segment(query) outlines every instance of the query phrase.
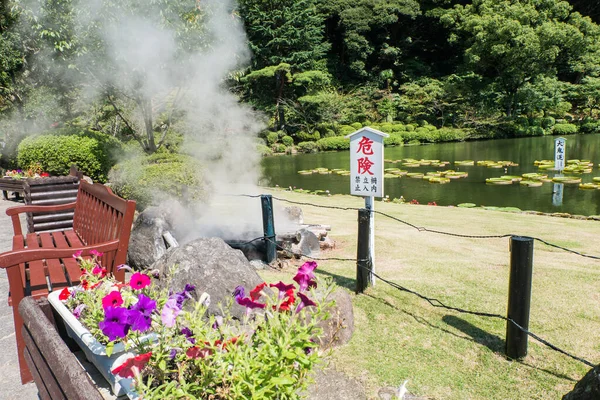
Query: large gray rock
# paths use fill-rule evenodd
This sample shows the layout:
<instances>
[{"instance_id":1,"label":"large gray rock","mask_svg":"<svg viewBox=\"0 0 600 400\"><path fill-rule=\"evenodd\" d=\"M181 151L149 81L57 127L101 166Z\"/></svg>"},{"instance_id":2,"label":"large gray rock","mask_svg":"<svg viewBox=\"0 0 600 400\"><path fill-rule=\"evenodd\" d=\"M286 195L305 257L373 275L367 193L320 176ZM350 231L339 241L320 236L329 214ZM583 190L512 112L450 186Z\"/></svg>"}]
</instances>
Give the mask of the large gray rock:
<instances>
[{"instance_id":1,"label":"large gray rock","mask_svg":"<svg viewBox=\"0 0 600 400\"><path fill-rule=\"evenodd\" d=\"M139 270L148 268L167 253L167 245L164 239L163 235L167 232L172 230L169 213L166 209L157 207L149 207L140 214L136 220L132 229L129 243L128 254L128 264L132 267Z\"/></svg>"},{"instance_id":2,"label":"large gray rock","mask_svg":"<svg viewBox=\"0 0 600 400\"><path fill-rule=\"evenodd\" d=\"M575 386L572 391L565 395L561 400L595 400L600 399L600 364L589 371Z\"/></svg>"},{"instance_id":3,"label":"large gray rock","mask_svg":"<svg viewBox=\"0 0 600 400\"><path fill-rule=\"evenodd\" d=\"M319 338L318 342L321 347L326 349L328 348L340 346L349 342L353 334L354 328L354 320L352 303L352 299L346 290L338 287L331 294L326 301L335 301L335 305L326 311L331 315L329 319L318 323L323 330L323 335Z\"/></svg>"},{"instance_id":4,"label":"large gray rock","mask_svg":"<svg viewBox=\"0 0 600 400\"><path fill-rule=\"evenodd\" d=\"M246 294L257 285L263 281L241 251L233 249L220 238L199 238L180 247L170 249L166 254L152 266L159 270L161 278L160 285L175 291L182 291L186 284L196 285L196 296L200 296L204 292L208 293L211 299L208 311L211 314L220 314L219 303L225 304L232 299L232 294L235 288L240 285L246 287ZM231 310L234 317L241 318L245 312L245 308L234 303ZM165 280L166 274L173 265L177 266L176 271Z\"/></svg>"},{"instance_id":5,"label":"large gray rock","mask_svg":"<svg viewBox=\"0 0 600 400\"><path fill-rule=\"evenodd\" d=\"M307 400L366 400L367 398L364 389L360 383L350 378L341 372L331 369L321 370L316 371L314 375L314 382L307 388Z\"/></svg>"}]
</instances>

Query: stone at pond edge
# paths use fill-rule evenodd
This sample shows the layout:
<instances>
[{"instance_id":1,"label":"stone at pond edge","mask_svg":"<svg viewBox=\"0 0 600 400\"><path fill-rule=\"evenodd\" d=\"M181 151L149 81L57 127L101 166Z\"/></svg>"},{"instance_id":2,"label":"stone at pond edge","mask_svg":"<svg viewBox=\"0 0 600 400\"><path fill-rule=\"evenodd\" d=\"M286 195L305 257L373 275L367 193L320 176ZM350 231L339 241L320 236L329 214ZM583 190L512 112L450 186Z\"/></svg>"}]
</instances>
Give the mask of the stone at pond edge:
<instances>
[{"instance_id":1,"label":"stone at pond edge","mask_svg":"<svg viewBox=\"0 0 600 400\"><path fill-rule=\"evenodd\" d=\"M232 300L232 294L235 288L240 285L246 287L246 294L257 285L263 282L253 267L239 250L234 250L220 238L200 238L177 248L169 249L166 255L156 262L152 267L159 269L161 276L160 285L174 291L181 291L188 283L196 286L196 298L204 292L208 293L211 297L210 305L208 310L209 314L220 314L219 303L225 305ZM231 312L234 317L241 319L245 312L245 308L233 302ZM175 273L167 281L163 278L170 268L175 265L177 266Z\"/></svg>"},{"instance_id":2,"label":"stone at pond edge","mask_svg":"<svg viewBox=\"0 0 600 400\"><path fill-rule=\"evenodd\" d=\"M600 399L600 364L592 369L574 386L573 390L564 396L563 396L562 400L595 400Z\"/></svg>"},{"instance_id":3,"label":"stone at pond edge","mask_svg":"<svg viewBox=\"0 0 600 400\"><path fill-rule=\"evenodd\" d=\"M367 400L366 394L364 389L360 383L350 378L341 372L330 369L320 369L315 371L314 376L314 383L308 386L306 400Z\"/></svg>"},{"instance_id":4,"label":"stone at pond edge","mask_svg":"<svg viewBox=\"0 0 600 400\"><path fill-rule=\"evenodd\" d=\"M338 287L331 294L326 301L335 301L335 305L326 311L331 315L328 320L320 322L319 325L323 330L323 336L318 339L318 343L323 349L340 346L349 342L353 334L354 328L354 320L352 303L352 299L346 290Z\"/></svg>"}]
</instances>

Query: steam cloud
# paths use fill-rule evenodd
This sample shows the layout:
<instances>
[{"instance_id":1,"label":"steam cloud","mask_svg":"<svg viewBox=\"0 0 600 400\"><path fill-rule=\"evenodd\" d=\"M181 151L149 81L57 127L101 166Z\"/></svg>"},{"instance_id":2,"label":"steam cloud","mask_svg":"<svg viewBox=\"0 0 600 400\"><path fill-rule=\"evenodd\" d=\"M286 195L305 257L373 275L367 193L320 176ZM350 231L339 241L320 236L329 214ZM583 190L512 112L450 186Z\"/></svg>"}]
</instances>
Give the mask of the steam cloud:
<instances>
[{"instance_id":1,"label":"steam cloud","mask_svg":"<svg viewBox=\"0 0 600 400\"><path fill-rule=\"evenodd\" d=\"M256 184L260 175L259 156L255 148L255 137L264 126L261 117L239 102L236 96L222 85L230 72L245 67L251 57L241 19L233 13L236 4L231 0L188 0L204 11L203 30L198 45L181 46L181 40L175 27L159 23L160 15L149 1L134 13L114 14L103 0L83 0L75 3L76 14L81 20L82 36L91 25L99 28L97 32L106 45L100 57L91 48L85 68L95 81L86 84L86 100L94 101L105 87L111 87L122 93L137 92L150 99L153 114L157 115L162 109L176 102L185 126L177 125L185 134L185 152L190 153L206 165L205 177L215 192L259 194ZM237 199L233 203L214 196L212 204L183 212L179 217L179 230L189 239L200 236L216 235L227 238L254 235L262 230L260 203L258 199ZM141 130L144 122L141 111L137 110L136 117L131 122ZM72 77L67 70L63 78L75 81L82 78L74 71ZM107 61L109 68L102 68L97 62L103 58ZM279 225L286 222L284 218L279 218Z\"/></svg>"}]
</instances>

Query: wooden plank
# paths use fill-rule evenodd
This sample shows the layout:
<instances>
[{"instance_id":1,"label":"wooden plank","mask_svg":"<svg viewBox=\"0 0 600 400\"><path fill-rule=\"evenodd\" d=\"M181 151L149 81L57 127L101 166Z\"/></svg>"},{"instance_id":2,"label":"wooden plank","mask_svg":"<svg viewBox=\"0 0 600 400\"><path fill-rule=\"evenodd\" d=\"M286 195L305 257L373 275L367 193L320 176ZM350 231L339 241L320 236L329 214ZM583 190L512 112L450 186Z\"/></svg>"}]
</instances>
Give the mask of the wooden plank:
<instances>
[{"instance_id":1,"label":"wooden plank","mask_svg":"<svg viewBox=\"0 0 600 400\"><path fill-rule=\"evenodd\" d=\"M38 394L39 400L52 400L39 373L27 348L25 348L24 353L24 357L27 364L32 374L34 382L38 390Z\"/></svg>"},{"instance_id":2,"label":"wooden plank","mask_svg":"<svg viewBox=\"0 0 600 400\"><path fill-rule=\"evenodd\" d=\"M68 281L69 281L71 286L77 285L80 281L81 271L79 266L76 260L71 257L67 258L63 258L62 262L64 266ZM63 249L71 247L67 241L65 235L65 231L59 231L53 232L51 234L54 240L56 247Z\"/></svg>"},{"instance_id":3,"label":"wooden plank","mask_svg":"<svg viewBox=\"0 0 600 400\"><path fill-rule=\"evenodd\" d=\"M46 389L51 399L55 400L63 399L67 399L65 394L61 388L61 384L54 375L49 365L42 354L43 350L39 348L31 332L25 326L22 332L27 352L31 359L32 365L28 364L33 376L38 375L43 387ZM35 384L39 387L38 382L34 379ZM43 333L46 334L47 330Z\"/></svg>"},{"instance_id":4,"label":"wooden plank","mask_svg":"<svg viewBox=\"0 0 600 400\"><path fill-rule=\"evenodd\" d=\"M49 291L46 275L45 265L43 260L36 260L28 263L28 273L31 296L37 297L46 296ZM39 236L34 233L26 235L26 245L28 249L36 249L41 248L39 241Z\"/></svg>"},{"instance_id":5,"label":"wooden plank","mask_svg":"<svg viewBox=\"0 0 600 400\"><path fill-rule=\"evenodd\" d=\"M19 307L19 312L23 318L24 324L31 338L43 357L39 362L50 366L53 377L54 376L66 398L70 400L102 400L103 398L75 357L70 351L54 327L48 320L35 300L31 298L24 298ZM37 359L33 358L34 364Z\"/></svg>"},{"instance_id":6,"label":"wooden plank","mask_svg":"<svg viewBox=\"0 0 600 400\"><path fill-rule=\"evenodd\" d=\"M46 261L48 272L48 276L50 281L51 291L65 287L70 285L69 283L59 259L47 259ZM43 248L56 248L51 233L44 232L39 234L41 242Z\"/></svg>"},{"instance_id":7,"label":"wooden plank","mask_svg":"<svg viewBox=\"0 0 600 400\"><path fill-rule=\"evenodd\" d=\"M16 250L21 250L25 248L25 238L21 235L16 235L18 236L13 236L13 245L12 247L13 251ZM21 278L24 285L25 285L26 279L25 268L25 264L19 264L19 268L21 273Z\"/></svg>"}]
</instances>

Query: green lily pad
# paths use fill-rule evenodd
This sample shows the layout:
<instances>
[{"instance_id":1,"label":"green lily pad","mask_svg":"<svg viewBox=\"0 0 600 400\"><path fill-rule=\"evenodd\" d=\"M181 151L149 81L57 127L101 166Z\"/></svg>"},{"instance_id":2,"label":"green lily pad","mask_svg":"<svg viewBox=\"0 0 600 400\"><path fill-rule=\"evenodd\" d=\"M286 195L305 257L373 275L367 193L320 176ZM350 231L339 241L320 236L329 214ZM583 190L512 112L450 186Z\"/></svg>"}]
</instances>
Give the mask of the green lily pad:
<instances>
[{"instance_id":1,"label":"green lily pad","mask_svg":"<svg viewBox=\"0 0 600 400\"><path fill-rule=\"evenodd\" d=\"M543 182L538 180L539 181L527 180L523 180L519 182L520 184L521 185L529 187L539 187L543 185Z\"/></svg>"},{"instance_id":2,"label":"green lily pad","mask_svg":"<svg viewBox=\"0 0 600 400\"><path fill-rule=\"evenodd\" d=\"M476 204L472 203L461 203L457 205L457 207L466 208L471 208L476 207Z\"/></svg>"}]
</instances>

